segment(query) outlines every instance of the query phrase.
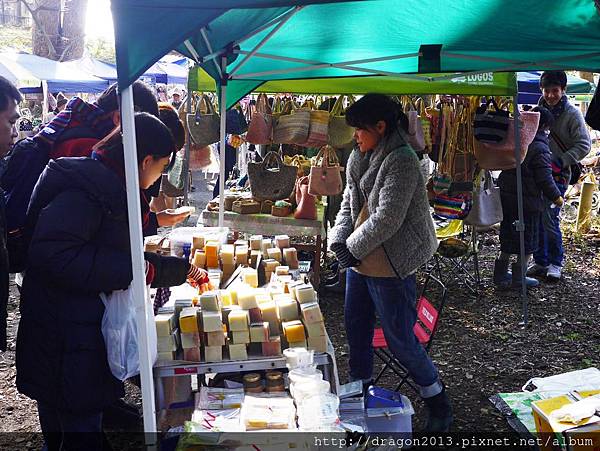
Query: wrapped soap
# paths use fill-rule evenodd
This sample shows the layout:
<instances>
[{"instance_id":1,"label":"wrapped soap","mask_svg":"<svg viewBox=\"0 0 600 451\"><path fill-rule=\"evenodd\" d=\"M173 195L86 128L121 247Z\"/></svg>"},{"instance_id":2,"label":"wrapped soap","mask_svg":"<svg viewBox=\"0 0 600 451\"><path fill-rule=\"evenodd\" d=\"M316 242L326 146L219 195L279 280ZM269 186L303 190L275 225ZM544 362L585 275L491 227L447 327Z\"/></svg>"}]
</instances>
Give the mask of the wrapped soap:
<instances>
[{"instance_id":1,"label":"wrapped soap","mask_svg":"<svg viewBox=\"0 0 600 451\"><path fill-rule=\"evenodd\" d=\"M298 305L296 301L289 299L291 300L281 300L277 302L278 312L279 318L281 322L291 321L299 319L298 310Z\"/></svg>"},{"instance_id":2,"label":"wrapped soap","mask_svg":"<svg viewBox=\"0 0 600 451\"><path fill-rule=\"evenodd\" d=\"M271 259L275 260L279 263L283 261L282 258L281 249L277 247L273 247L275 248L271 248L267 249L267 255L269 259Z\"/></svg>"},{"instance_id":3,"label":"wrapped soap","mask_svg":"<svg viewBox=\"0 0 600 451\"><path fill-rule=\"evenodd\" d=\"M192 241L192 247L198 249L203 249L205 245L205 241L204 236L200 235L196 235L198 236L193 236Z\"/></svg>"},{"instance_id":4,"label":"wrapped soap","mask_svg":"<svg viewBox=\"0 0 600 451\"><path fill-rule=\"evenodd\" d=\"M199 268L205 268L206 264L206 254L202 251L197 249L194 253L193 265Z\"/></svg>"},{"instance_id":5,"label":"wrapped soap","mask_svg":"<svg viewBox=\"0 0 600 451\"><path fill-rule=\"evenodd\" d=\"M205 346L204 350L205 356L205 361L208 362L219 362L223 360L222 355L222 346Z\"/></svg>"},{"instance_id":6,"label":"wrapped soap","mask_svg":"<svg viewBox=\"0 0 600 451\"><path fill-rule=\"evenodd\" d=\"M247 310L258 307L258 304L256 300L256 295L254 290L249 289L242 291L238 292L238 304L242 309Z\"/></svg>"},{"instance_id":7,"label":"wrapped soap","mask_svg":"<svg viewBox=\"0 0 600 451\"><path fill-rule=\"evenodd\" d=\"M198 319L197 312L198 314L198 309L194 307L187 307L182 309L179 318L179 328L181 333L186 333L199 332L198 323Z\"/></svg>"},{"instance_id":8,"label":"wrapped soap","mask_svg":"<svg viewBox=\"0 0 600 451\"><path fill-rule=\"evenodd\" d=\"M288 343L304 341L306 338L304 325L298 320L283 322L282 326L286 339Z\"/></svg>"},{"instance_id":9,"label":"wrapped soap","mask_svg":"<svg viewBox=\"0 0 600 451\"><path fill-rule=\"evenodd\" d=\"M263 240L263 236L261 235L252 235L250 238L250 249L253 250L260 251L261 249L261 245Z\"/></svg>"},{"instance_id":10,"label":"wrapped soap","mask_svg":"<svg viewBox=\"0 0 600 451\"><path fill-rule=\"evenodd\" d=\"M275 273L277 276L288 275L289 275L289 266L277 266L275 269Z\"/></svg>"},{"instance_id":11,"label":"wrapped soap","mask_svg":"<svg viewBox=\"0 0 600 451\"><path fill-rule=\"evenodd\" d=\"M250 339L249 330L246 330L242 331L234 331L230 332L231 336L231 339L234 344L246 344L250 343Z\"/></svg>"},{"instance_id":12,"label":"wrapped soap","mask_svg":"<svg viewBox=\"0 0 600 451\"><path fill-rule=\"evenodd\" d=\"M269 327L269 322L264 322L260 323L255 323L250 325L250 342L258 342L263 343L261 342L269 341L269 334L270 336Z\"/></svg>"},{"instance_id":13,"label":"wrapped soap","mask_svg":"<svg viewBox=\"0 0 600 451\"><path fill-rule=\"evenodd\" d=\"M300 304L315 302L317 302L316 293L312 285L308 284L305 284L295 287L295 294L296 298Z\"/></svg>"},{"instance_id":14,"label":"wrapped soap","mask_svg":"<svg viewBox=\"0 0 600 451\"><path fill-rule=\"evenodd\" d=\"M226 341L225 340L225 334L221 331L217 331L213 332L209 332L205 333L205 340L206 346L210 347L215 346L224 346Z\"/></svg>"},{"instance_id":15,"label":"wrapped soap","mask_svg":"<svg viewBox=\"0 0 600 451\"><path fill-rule=\"evenodd\" d=\"M251 287L256 288L258 287L258 274L256 269L250 268L243 268L242 275L242 281Z\"/></svg>"},{"instance_id":16,"label":"wrapped soap","mask_svg":"<svg viewBox=\"0 0 600 451\"><path fill-rule=\"evenodd\" d=\"M301 311L303 320L305 324L315 323L319 322L323 322L323 317L318 303L309 303L305 304L301 304Z\"/></svg>"},{"instance_id":17,"label":"wrapped soap","mask_svg":"<svg viewBox=\"0 0 600 451\"><path fill-rule=\"evenodd\" d=\"M200 362L201 360L200 348L196 347L194 348L184 348L183 351L183 359L187 361Z\"/></svg>"},{"instance_id":18,"label":"wrapped soap","mask_svg":"<svg viewBox=\"0 0 600 451\"><path fill-rule=\"evenodd\" d=\"M269 323L270 335L275 335L279 334L279 321L278 317L277 308L275 302L265 302L260 305L261 315L264 321Z\"/></svg>"},{"instance_id":19,"label":"wrapped soap","mask_svg":"<svg viewBox=\"0 0 600 451\"><path fill-rule=\"evenodd\" d=\"M264 356L276 356L281 355L281 342L280 337L270 337L268 342L261 342L262 354Z\"/></svg>"},{"instance_id":20,"label":"wrapped soap","mask_svg":"<svg viewBox=\"0 0 600 451\"><path fill-rule=\"evenodd\" d=\"M287 248L283 249L283 254L284 260L287 266L288 266L292 269L298 269L299 263L298 264L297 250L294 248Z\"/></svg>"},{"instance_id":21,"label":"wrapped soap","mask_svg":"<svg viewBox=\"0 0 600 451\"><path fill-rule=\"evenodd\" d=\"M316 322L312 323L309 323L305 324L305 326L308 337L313 337L322 336L326 335L326 331L324 322Z\"/></svg>"},{"instance_id":22,"label":"wrapped soap","mask_svg":"<svg viewBox=\"0 0 600 451\"><path fill-rule=\"evenodd\" d=\"M308 348L314 350L318 352L323 352L323 353L327 352L327 338L325 335L321 336L315 336L308 336L307 342Z\"/></svg>"},{"instance_id":23,"label":"wrapped soap","mask_svg":"<svg viewBox=\"0 0 600 451\"><path fill-rule=\"evenodd\" d=\"M275 237L275 243L277 247L281 249L288 248L290 247L290 239L288 235L278 235L276 236Z\"/></svg>"},{"instance_id":24,"label":"wrapped soap","mask_svg":"<svg viewBox=\"0 0 600 451\"><path fill-rule=\"evenodd\" d=\"M199 347L200 345L200 336L199 332L187 333L182 333L184 332L180 333L181 343L181 347L184 349L195 347Z\"/></svg>"},{"instance_id":25,"label":"wrapped soap","mask_svg":"<svg viewBox=\"0 0 600 451\"><path fill-rule=\"evenodd\" d=\"M229 312L228 318L229 330L232 331L247 331L249 326L249 315L248 310L242 309L234 310Z\"/></svg>"},{"instance_id":26,"label":"wrapped soap","mask_svg":"<svg viewBox=\"0 0 600 451\"><path fill-rule=\"evenodd\" d=\"M222 331L222 319L221 312L203 311L202 316L203 332L213 332Z\"/></svg>"},{"instance_id":27,"label":"wrapped soap","mask_svg":"<svg viewBox=\"0 0 600 451\"><path fill-rule=\"evenodd\" d=\"M237 344L230 343L228 346L229 356L230 360L247 360L248 358L247 348L246 344L241 343Z\"/></svg>"},{"instance_id":28,"label":"wrapped soap","mask_svg":"<svg viewBox=\"0 0 600 451\"><path fill-rule=\"evenodd\" d=\"M218 297L217 292L212 291L203 293L200 297L200 303L202 311L221 311L218 302Z\"/></svg>"},{"instance_id":29,"label":"wrapped soap","mask_svg":"<svg viewBox=\"0 0 600 451\"><path fill-rule=\"evenodd\" d=\"M249 313L250 323L262 323L263 321L261 311L259 307L255 307L257 308L253 308L248 311ZM258 295L262 297L268 297L265 295Z\"/></svg>"},{"instance_id":30,"label":"wrapped soap","mask_svg":"<svg viewBox=\"0 0 600 451\"><path fill-rule=\"evenodd\" d=\"M170 336L173 332L173 314L162 313L155 316L155 324L157 335L158 337L163 336Z\"/></svg>"}]
</instances>

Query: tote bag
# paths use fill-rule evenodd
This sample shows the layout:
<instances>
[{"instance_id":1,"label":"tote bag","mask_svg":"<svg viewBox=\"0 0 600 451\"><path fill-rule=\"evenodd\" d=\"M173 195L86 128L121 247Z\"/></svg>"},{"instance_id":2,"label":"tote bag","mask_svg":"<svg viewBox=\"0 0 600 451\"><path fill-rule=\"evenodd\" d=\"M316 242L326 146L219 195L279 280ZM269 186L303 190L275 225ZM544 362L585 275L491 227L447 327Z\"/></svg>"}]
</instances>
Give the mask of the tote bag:
<instances>
[{"instance_id":1,"label":"tote bag","mask_svg":"<svg viewBox=\"0 0 600 451\"><path fill-rule=\"evenodd\" d=\"M482 176L478 177L473 194L472 208L464 222L471 225L485 227L494 225L501 222L503 218L503 214L500 196L500 189L494 183L490 171L484 170Z\"/></svg>"},{"instance_id":2,"label":"tote bag","mask_svg":"<svg viewBox=\"0 0 600 451\"><path fill-rule=\"evenodd\" d=\"M407 140L410 145L414 150L418 152L422 152L426 147L424 133L422 124L417 111L414 105L410 101L405 112L408 118L409 126L407 136Z\"/></svg>"},{"instance_id":3,"label":"tote bag","mask_svg":"<svg viewBox=\"0 0 600 451\"><path fill-rule=\"evenodd\" d=\"M341 193L343 188L341 173L342 169L340 165L335 149L330 146L323 146L320 150L315 159L315 164L310 168L309 185L308 193L317 196L326 196L335 195Z\"/></svg>"},{"instance_id":4,"label":"tote bag","mask_svg":"<svg viewBox=\"0 0 600 451\"><path fill-rule=\"evenodd\" d=\"M294 105L292 101L288 101L284 107L283 111L273 127L273 142L280 144L293 144L304 145L307 141L309 135L311 114L310 110L306 109L299 109Z\"/></svg>"},{"instance_id":5,"label":"tote bag","mask_svg":"<svg viewBox=\"0 0 600 451\"><path fill-rule=\"evenodd\" d=\"M272 135L272 114L266 94L260 94L257 99L255 112L252 115L247 134L246 139L249 143L261 145L271 144Z\"/></svg>"},{"instance_id":6,"label":"tote bag","mask_svg":"<svg viewBox=\"0 0 600 451\"><path fill-rule=\"evenodd\" d=\"M195 113L186 115L186 122L193 142L199 146L207 146L220 140L220 117L215 111L211 101L206 95L202 95L197 103ZM202 112L203 106L205 113Z\"/></svg>"},{"instance_id":7,"label":"tote bag","mask_svg":"<svg viewBox=\"0 0 600 451\"><path fill-rule=\"evenodd\" d=\"M258 163L252 162L248 163L248 174L252 196L258 200L281 200L289 197L293 190L295 185L297 173L297 167L285 165L279 154L270 151L265 157L262 162Z\"/></svg>"},{"instance_id":8,"label":"tote bag","mask_svg":"<svg viewBox=\"0 0 600 451\"><path fill-rule=\"evenodd\" d=\"M335 103L329 116L328 133L328 144L337 149L347 150L352 149L355 129L347 124L343 106L344 102L344 96L339 96ZM354 103L354 98L351 96L348 97L349 105Z\"/></svg>"}]
</instances>

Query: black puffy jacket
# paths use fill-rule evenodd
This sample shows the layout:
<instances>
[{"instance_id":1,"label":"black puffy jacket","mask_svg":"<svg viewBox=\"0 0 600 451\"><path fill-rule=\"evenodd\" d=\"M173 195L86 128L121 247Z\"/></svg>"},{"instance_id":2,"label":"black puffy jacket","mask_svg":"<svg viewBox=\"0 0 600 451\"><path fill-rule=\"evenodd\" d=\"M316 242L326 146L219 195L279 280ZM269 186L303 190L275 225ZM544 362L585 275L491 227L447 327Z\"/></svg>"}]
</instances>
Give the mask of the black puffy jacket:
<instances>
[{"instance_id":1,"label":"black puffy jacket","mask_svg":"<svg viewBox=\"0 0 600 451\"><path fill-rule=\"evenodd\" d=\"M89 158L61 158L49 163L36 185L28 209L28 226L31 231L28 268L23 283L20 309L21 317L17 340L17 388L21 393L55 407L77 412L101 410L123 395L122 383L112 376L108 365L101 325L104 309L99 293L128 288L132 279L132 275L125 186L122 179L100 161ZM146 255L154 263L156 276L152 285L159 286L179 285L185 281L189 263L182 259Z\"/></svg>"},{"instance_id":2,"label":"black puffy jacket","mask_svg":"<svg viewBox=\"0 0 600 451\"><path fill-rule=\"evenodd\" d=\"M552 174L551 162L552 156L549 147L548 137L542 132L538 132L534 138L533 142L529 145L527 153L521 167L523 188L523 207L525 212L537 213L543 211L545 203L556 200L561 194L554 181ZM516 169L502 171L499 177L498 182L503 200L503 202L514 202L515 210L517 203L517 192Z\"/></svg>"}]
</instances>

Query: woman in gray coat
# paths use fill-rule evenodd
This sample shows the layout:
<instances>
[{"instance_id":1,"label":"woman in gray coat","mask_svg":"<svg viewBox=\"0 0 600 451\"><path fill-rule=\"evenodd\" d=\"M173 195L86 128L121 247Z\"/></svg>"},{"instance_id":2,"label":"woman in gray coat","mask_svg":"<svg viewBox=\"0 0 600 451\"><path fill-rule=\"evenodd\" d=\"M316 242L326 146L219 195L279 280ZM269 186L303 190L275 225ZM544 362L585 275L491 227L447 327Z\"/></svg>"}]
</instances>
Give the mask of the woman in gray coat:
<instances>
[{"instance_id":1,"label":"woman in gray coat","mask_svg":"<svg viewBox=\"0 0 600 451\"><path fill-rule=\"evenodd\" d=\"M331 249L335 252L341 267L348 267L345 301L345 323L349 347L350 378L368 384L372 378L373 360L372 339L377 314L381 323L389 349L408 371L411 377L420 388L421 395L429 409L429 417L426 430L436 432L447 431L452 421L452 409L436 368L413 332L416 316L416 270L433 255L438 245L418 158L404 138L409 123L399 105L387 96L379 94L368 94L347 109L346 122L356 128L355 137L358 148L352 152L347 165L347 184L335 225L331 232Z\"/></svg>"}]
</instances>

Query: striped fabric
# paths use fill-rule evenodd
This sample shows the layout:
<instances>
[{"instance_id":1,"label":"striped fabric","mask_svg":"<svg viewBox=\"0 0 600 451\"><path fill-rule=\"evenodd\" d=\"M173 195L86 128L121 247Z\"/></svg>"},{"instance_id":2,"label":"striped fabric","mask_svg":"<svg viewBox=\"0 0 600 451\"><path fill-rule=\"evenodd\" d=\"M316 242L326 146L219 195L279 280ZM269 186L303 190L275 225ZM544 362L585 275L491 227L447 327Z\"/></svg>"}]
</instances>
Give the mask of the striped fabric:
<instances>
[{"instance_id":1,"label":"striped fabric","mask_svg":"<svg viewBox=\"0 0 600 451\"><path fill-rule=\"evenodd\" d=\"M509 125L509 112L505 110L500 110L494 100L489 103L494 106L495 110L488 109L489 104L483 105L477 108L474 120L474 135L477 140L481 142L495 144L503 141L506 137Z\"/></svg>"},{"instance_id":2,"label":"striped fabric","mask_svg":"<svg viewBox=\"0 0 600 451\"><path fill-rule=\"evenodd\" d=\"M309 135L311 115L310 109L297 109L288 114L281 114L273 128L273 142L279 144L293 144L304 145L306 142Z\"/></svg>"},{"instance_id":3,"label":"striped fabric","mask_svg":"<svg viewBox=\"0 0 600 451\"><path fill-rule=\"evenodd\" d=\"M472 206L472 197L471 193L467 193L463 194L459 194L455 196L450 196L443 194L436 195L434 202L434 210L435 214L441 217L449 219L464 219L469 213Z\"/></svg>"},{"instance_id":4,"label":"striped fabric","mask_svg":"<svg viewBox=\"0 0 600 451\"><path fill-rule=\"evenodd\" d=\"M329 111L314 110L310 110L310 125L308 139L303 145L306 147L321 147L327 144L328 139Z\"/></svg>"}]
</instances>

